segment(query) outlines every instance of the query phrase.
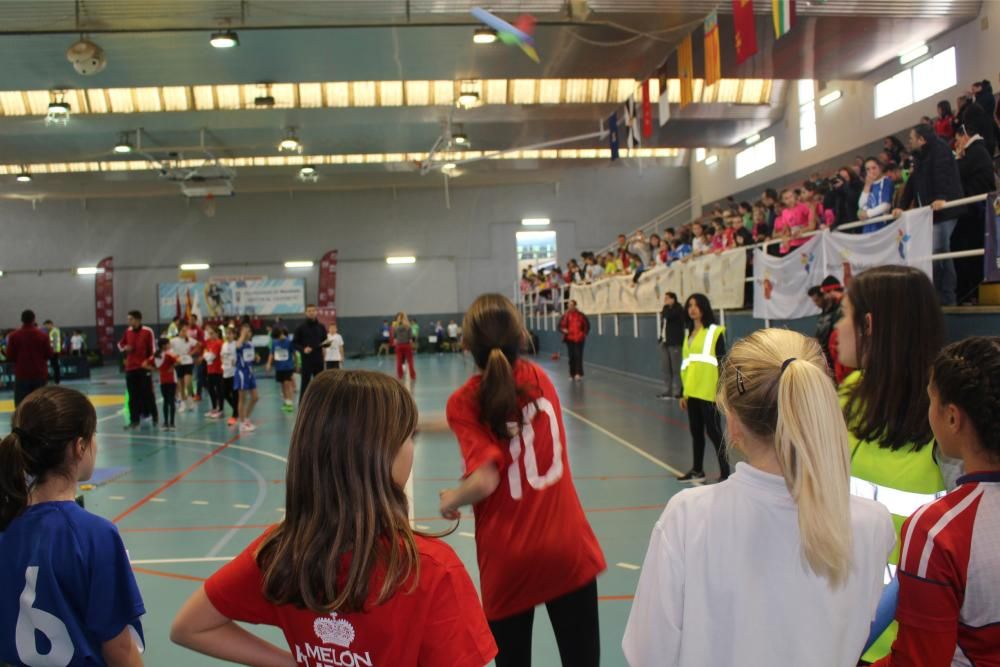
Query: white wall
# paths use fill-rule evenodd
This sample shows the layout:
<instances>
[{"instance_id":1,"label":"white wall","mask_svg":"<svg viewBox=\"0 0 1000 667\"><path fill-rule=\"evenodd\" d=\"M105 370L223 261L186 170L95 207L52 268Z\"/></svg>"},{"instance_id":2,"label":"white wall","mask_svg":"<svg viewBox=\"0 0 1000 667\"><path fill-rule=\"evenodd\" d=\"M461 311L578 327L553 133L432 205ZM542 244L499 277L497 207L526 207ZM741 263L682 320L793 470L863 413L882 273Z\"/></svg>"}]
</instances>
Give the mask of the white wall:
<instances>
[{"instance_id":1,"label":"white wall","mask_svg":"<svg viewBox=\"0 0 1000 667\"><path fill-rule=\"evenodd\" d=\"M912 64L904 66L895 60L877 70L861 81L828 81L816 96L817 101L825 91L840 89L843 93L842 98L825 107L817 107L818 145L810 150L800 152L797 86L792 86L783 120L761 133L761 138L776 137L777 161L774 165L740 179L735 179L735 154L746 147L741 145L732 149L708 151L718 153L720 160L713 165L692 164L691 172L692 200L695 210L725 197L823 162L916 124L923 115L936 116L936 102L948 98L954 107L956 98L967 91L974 80L995 79L1000 61L1000 2L985 2L979 18L928 43L932 55L956 46L958 85L879 119L874 118L874 86ZM900 51L914 45L900 44Z\"/></svg>"},{"instance_id":2,"label":"white wall","mask_svg":"<svg viewBox=\"0 0 1000 667\"><path fill-rule=\"evenodd\" d=\"M218 202L215 218L206 217L197 203L190 206L181 198L88 200L86 207L79 201L42 201L34 210L29 202L0 201L0 270L0 326L14 326L20 309L32 307L40 316L68 326L94 324L94 278L73 276L71 268L115 257L115 320L122 323L129 308L155 314L157 283L177 281L180 262L207 261L214 267L202 276L243 274L306 278L307 301L316 298L317 270L291 271L282 268L286 259L319 259L326 250L339 249L338 309L344 317L379 315L404 310L415 314L460 312L482 291L513 293L517 270L515 236L521 217L551 217L556 232L560 262L611 242L617 232L631 230L687 198L690 188L687 168L620 164L551 171L553 182L489 187L452 187L451 209L447 209L441 188L298 193L292 199L286 194L241 194ZM390 254L416 255L419 263L412 267L388 267L383 258Z\"/></svg>"}]
</instances>

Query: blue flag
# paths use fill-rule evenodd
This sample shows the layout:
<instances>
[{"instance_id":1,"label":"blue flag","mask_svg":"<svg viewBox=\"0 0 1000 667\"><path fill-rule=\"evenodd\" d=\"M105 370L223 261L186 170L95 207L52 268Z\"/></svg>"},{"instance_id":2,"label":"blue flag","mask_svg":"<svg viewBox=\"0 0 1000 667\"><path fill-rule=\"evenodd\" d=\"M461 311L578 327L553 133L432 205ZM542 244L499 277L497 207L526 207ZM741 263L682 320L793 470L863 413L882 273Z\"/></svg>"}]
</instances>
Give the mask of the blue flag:
<instances>
[{"instance_id":1,"label":"blue flag","mask_svg":"<svg viewBox=\"0 0 1000 667\"><path fill-rule=\"evenodd\" d=\"M617 112L613 112L608 119L609 137L609 142L611 153L611 160L614 161L619 159L619 145L618 122L618 117Z\"/></svg>"}]
</instances>

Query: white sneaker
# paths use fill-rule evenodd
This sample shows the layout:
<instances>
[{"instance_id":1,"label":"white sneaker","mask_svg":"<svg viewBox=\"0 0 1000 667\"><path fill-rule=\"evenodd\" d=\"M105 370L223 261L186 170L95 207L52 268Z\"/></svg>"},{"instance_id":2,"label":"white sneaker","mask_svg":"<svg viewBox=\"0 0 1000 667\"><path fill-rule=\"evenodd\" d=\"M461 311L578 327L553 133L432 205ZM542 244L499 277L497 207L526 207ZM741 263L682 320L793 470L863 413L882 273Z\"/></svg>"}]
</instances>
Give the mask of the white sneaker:
<instances>
[{"instance_id":1,"label":"white sneaker","mask_svg":"<svg viewBox=\"0 0 1000 667\"><path fill-rule=\"evenodd\" d=\"M187 409L190 411L195 411L195 409L194 400L189 398L187 402Z\"/></svg>"},{"instance_id":2,"label":"white sneaker","mask_svg":"<svg viewBox=\"0 0 1000 667\"><path fill-rule=\"evenodd\" d=\"M240 424L240 432L251 432L256 430L256 426L249 421L245 421Z\"/></svg>"},{"instance_id":3,"label":"white sneaker","mask_svg":"<svg viewBox=\"0 0 1000 667\"><path fill-rule=\"evenodd\" d=\"M187 411L187 407L185 403L181 402L182 403L179 403L176 409L178 413Z\"/></svg>"}]
</instances>

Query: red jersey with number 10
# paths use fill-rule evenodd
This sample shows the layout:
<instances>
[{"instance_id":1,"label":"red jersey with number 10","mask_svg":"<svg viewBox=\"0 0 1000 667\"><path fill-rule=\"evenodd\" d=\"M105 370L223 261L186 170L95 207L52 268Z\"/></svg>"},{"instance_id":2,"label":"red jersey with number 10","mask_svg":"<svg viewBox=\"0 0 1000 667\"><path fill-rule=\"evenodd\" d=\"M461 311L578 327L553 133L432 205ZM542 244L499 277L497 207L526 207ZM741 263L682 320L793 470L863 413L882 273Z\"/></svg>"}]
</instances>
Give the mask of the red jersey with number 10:
<instances>
[{"instance_id":1,"label":"red jersey with number 10","mask_svg":"<svg viewBox=\"0 0 1000 667\"><path fill-rule=\"evenodd\" d=\"M548 376L534 364L521 360L514 367L515 382L528 393L521 405L524 424L520 434L507 440L498 439L480 420L478 394L482 376L476 375L450 397L447 406L447 420L458 440L467 476L487 463L495 464L500 475L500 484L490 496L474 506L478 560L484 609L489 620L504 619L574 591L593 581L606 567L604 555L583 511L572 480L559 398Z\"/></svg>"}]
</instances>

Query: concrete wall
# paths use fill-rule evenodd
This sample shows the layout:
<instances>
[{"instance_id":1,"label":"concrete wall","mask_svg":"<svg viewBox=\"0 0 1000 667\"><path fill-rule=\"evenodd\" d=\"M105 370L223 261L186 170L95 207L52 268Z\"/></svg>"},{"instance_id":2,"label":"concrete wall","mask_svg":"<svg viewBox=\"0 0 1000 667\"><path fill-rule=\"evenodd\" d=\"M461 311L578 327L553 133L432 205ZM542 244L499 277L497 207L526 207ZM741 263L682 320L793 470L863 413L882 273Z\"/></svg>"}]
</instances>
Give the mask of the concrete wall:
<instances>
[{"instance_id":1,"label":"concrete wall","mask_svg":"<svg viewBox=\"0 0 1000 667\"><path fill-rule=\"evenodd\" d=\"M844 96L825 107L816 106L818 146L800 152L797 86L793 86L789 95L784 120L760 133L762 138L776 137L777 160L774 165L740 179L735 179L735 154L746 146L740 145L731 149L709 151L718 154L720 159L714 165L692 164L692 200L696 209L730 195L748 190L759 192L763 188L793 174L809 173L813 166L845 154L852 155L858 149L916 124L922 115L935 116L937 100L948 99L954 105L957 97L967 91L974 80L994 79L1000 59L1000 2L984 2L979 18L928 43L932 55L956 46L957 85L879 119L874 118L874 86L907 67L895 60L874 71L862 81L839 81L821 82L816 100L825 92L839 88ZM901 51L916 45L899 44Z\"/></svg>"},{"instance_id":2,"label":"concrete wall","mask_svg":"<svg viewBox=\"0 0 1000 667\"><path fill-rule=\"evenodd\" d=\"M450 210L440 188L333 192L240 195L217 202L216 216L206 218L199 204L189 205L183 198L44 201L33 208L29 202L0 201L0 270L0 327L16 325L19 310L28 307L66 327L94 325L94 278L75 276L73 266L92 265L108 255L115 260L115 321L122 324L128 309L139 308L155 323L156 284L177 281L179 263L199 261L213 265L199 280L215 275L252 274L273 277L306 277L307 300L316 299L317 270L289 271L281 263L294 259L318 259L329 249L340 250L337 306L342 317L381 317L403 309L416 315L462 312L478 294L491 290L513 295L517 274L515 235L522 217L551 217L561 263L587 249L605 246L618 231L631 230L689 197L688 169L646 165L642 170L620 163L562 170L557 182L496 187L452 188ZM417 255L415 266L388 267L383 258L390 254Z\"/></svg>"}]
</instances>

